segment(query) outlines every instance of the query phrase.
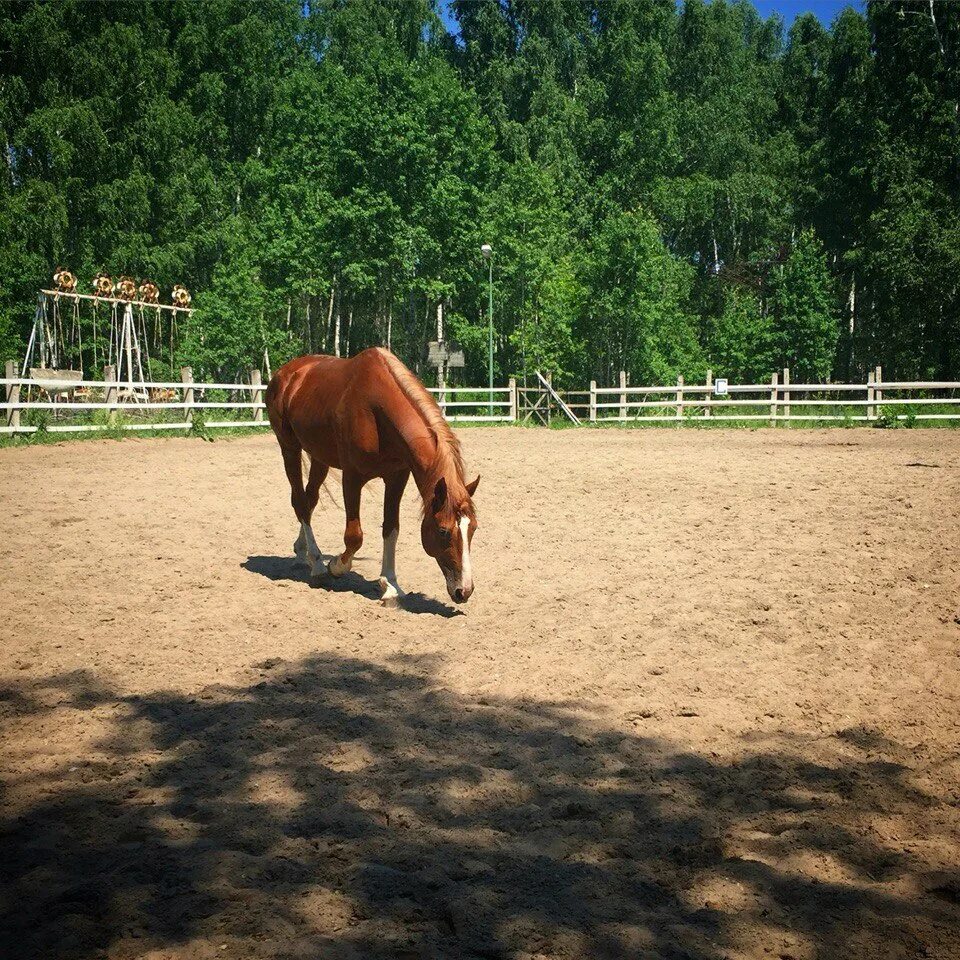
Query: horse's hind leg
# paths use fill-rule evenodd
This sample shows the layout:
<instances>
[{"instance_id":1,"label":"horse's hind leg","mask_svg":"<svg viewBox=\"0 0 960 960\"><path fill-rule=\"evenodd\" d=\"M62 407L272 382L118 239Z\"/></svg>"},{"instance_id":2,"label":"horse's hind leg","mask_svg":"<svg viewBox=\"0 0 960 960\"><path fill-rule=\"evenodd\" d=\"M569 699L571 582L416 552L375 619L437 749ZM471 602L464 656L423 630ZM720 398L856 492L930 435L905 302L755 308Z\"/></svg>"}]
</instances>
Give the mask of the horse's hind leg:
<instances>
[{"instance_id":1,"label":"horse's hind leg","mask_svg":"<svg viewBox=\"0 0 960 960\"><path fill-rule=\"evenodd\" d=\"M326 572L322 554L318 547L313 534L311 523L312 514L318 502L320 488L326 478L329 469L327 465L311 459L307 482L304 491L306 511L306 520L301 522L301 535L304 539L305 552L308 560L307 564L310 568L313 575L318 576Z\"/></svg>"},{"instance_id":2,"label":"horse's hind leg","mask_svg":"<svg viewBox=\"0 0 960 960\"><path fill-rule=\"evenodd\" d=\"M302 450L298 444L281 442L281 447L285 471L291 487L291 504L301 525L294 549L298 562L313 570L322 562L322 556L314 537L310 523L313 510L317 502L319 488L325 477L328 469L326 465L312 462L307 483L305 489L303 477Z\"/></svg>"}]
</instances>

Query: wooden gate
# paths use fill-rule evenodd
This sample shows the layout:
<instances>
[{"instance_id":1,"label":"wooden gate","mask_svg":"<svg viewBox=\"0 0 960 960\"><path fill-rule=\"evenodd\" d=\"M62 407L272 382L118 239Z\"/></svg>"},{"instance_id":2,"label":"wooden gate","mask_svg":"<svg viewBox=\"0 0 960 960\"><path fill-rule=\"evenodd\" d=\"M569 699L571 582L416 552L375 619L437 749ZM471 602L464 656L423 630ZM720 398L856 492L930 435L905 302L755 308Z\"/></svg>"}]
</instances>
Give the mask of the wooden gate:
<instances>
[{"instance_id":1,"label":"wooden gate","mask_svg":"<svg viewBox=\"0 0 960 960\"><path fill-rule=\"evenodd\" d=\"M549 426L555 412L578 426L581 421L552 385L552 374L548 372L545 376L538 369L535 373L536 380L532 383L526 383L517 387L518 402L517 407L518 420L522 423L531 422Z\"/></svg>"}]
</instances>

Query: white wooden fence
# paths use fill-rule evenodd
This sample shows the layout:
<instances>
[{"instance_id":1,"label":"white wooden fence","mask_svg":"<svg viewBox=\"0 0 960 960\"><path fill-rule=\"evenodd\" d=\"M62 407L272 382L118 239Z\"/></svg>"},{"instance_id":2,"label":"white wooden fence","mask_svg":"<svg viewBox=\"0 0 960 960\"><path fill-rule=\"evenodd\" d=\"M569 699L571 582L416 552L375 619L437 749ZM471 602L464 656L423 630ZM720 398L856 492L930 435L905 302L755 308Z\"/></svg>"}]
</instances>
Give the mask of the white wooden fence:
<instances>
[{"instance_id":1,"label":"white wooden fence","mask_svg":"<svg viewBox=\"0 0 960 960\"><path fill-rule=\"evenodd\" d=\"M885 381L878 366L863 384L792 384L788 368L772 376L769 383L729 385L719 394L709 373L704 384L688 385L681 379L667 386L630 386L623 372L616 387L600 387L593 381L589 390L563 391L518 385L512 378L505 387L459 387L429 388L449 421L484 423L531 421L550 422L551 405L574 422L605 423L687 423L727 421L766 422L773 425L797 422L874 422L878 420L960 420L960 381ZM101 381L69 381L18 376L14 364L8 361L3 379L5 402L1 403L0 434L28 434L44 428L52 433L122 430L185 430L201 421L208 428L244 428L265 426L264 386L259 370L251 370L249 383L194 383L191 367L182 368L180 381L139 383L117 381L115 368L106 367ZM44 426L22 422L29 411L43 411ZM529 396L532 390L541 398L534 403Z\"/></svg>"},{"instance_id":2,"label":"white wooden fence","mask_svg":"<svg viewBox=\"0 0 960 960\"><path fill-rule=\"evenodd\" d=\"M727 383L725 392L719 394L709 371L704 385L687 385L682 377L669 386L628 386L623 372L617 387L599 387L592 381L588 392L568 393L568 406L587 411L589 422L662 422L765 421L772 425L794 422L874 422L880 420L960 420L960 381L885 381L879 366L868 377L866 383L791 383L789 368L772 375L769 383L736 385ZM572 400L575 395L587 400Z\"/></svg>"},{"instance_id":3,"label":"white wooden fence","mask_svg":"<svg viewBox=\"0 0 960 960\"><path fill-rule=\"evenodd\" d=\"M517 389L515 380L511 378L507 387L475 388L450 386L427 388L436 399L446 419L451 422L513 422L517 420Z\"/></svg>"},{"instance_id":4,"label":"white wooden fence","mask_svg":"<svg viewBox=\"0 0 960 960\"><path fill-rule=\"evenodd\" d=\"M118 382L115 367L105 367L103 380L65 380L50 374L50 378L18 376L14 362L6 362L5 377L0 380L6 397L0 405L0 434L28 434L44 429L52 433L66 433L117 430L189 430L202 417L205 428L244 428L265 426L264 386L259 370L251 370L249 383L194 382L191 367L182 368L180 382ZM453 422L508 422L516 420L516 386L512 380L509 386L490 388L430 388L447 418ZM44 427L22 422L29 411L43 411ZM92 417L100 422L89 422Z\"/></svg>"}]
</instances>

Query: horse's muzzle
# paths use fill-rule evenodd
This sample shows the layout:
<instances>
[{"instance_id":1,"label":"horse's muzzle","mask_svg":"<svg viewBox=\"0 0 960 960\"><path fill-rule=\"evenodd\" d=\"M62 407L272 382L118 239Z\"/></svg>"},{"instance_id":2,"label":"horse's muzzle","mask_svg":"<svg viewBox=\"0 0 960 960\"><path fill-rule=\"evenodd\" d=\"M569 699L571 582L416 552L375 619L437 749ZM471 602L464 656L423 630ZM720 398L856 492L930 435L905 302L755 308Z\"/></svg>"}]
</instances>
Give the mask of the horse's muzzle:
<instances>
[{"instance_id":1,"label":"horse's muzzle","mask_svg":"<svg viewBox=\"0 0 960 960\"><path fill-rule=\"evenodd\" d=\"M449 590L450 595L454 602L460 604L464 603L469 599L473 592L474 588L472 582L471 584L456 587Z\"/></svg>"}]
</instances>

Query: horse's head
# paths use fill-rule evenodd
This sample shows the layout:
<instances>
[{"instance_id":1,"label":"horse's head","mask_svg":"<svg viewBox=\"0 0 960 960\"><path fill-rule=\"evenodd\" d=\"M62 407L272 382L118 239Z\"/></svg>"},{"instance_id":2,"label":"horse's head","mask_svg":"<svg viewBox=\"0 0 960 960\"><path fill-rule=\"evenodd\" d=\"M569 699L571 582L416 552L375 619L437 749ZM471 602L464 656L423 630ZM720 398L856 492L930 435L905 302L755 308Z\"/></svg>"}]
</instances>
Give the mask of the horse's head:
<instances>
[{"instance_id":1,"label":"horse's head","mask_svg":"<svg viewBox=\"0 0 960 960\"><path fill-rule=\"evenodd\" d=\"M436 482L431 501L424 503L424 512L421 527L421 539L426 553L435 558L445 577L449 596L457 603L464 603L469 599L474 589L470 556L470 544L478 525L472 499L479 482L479 476L473 481L465 485L457 483L458 490L453 490L442 477Z\"/></svg>"}]
</instances>

